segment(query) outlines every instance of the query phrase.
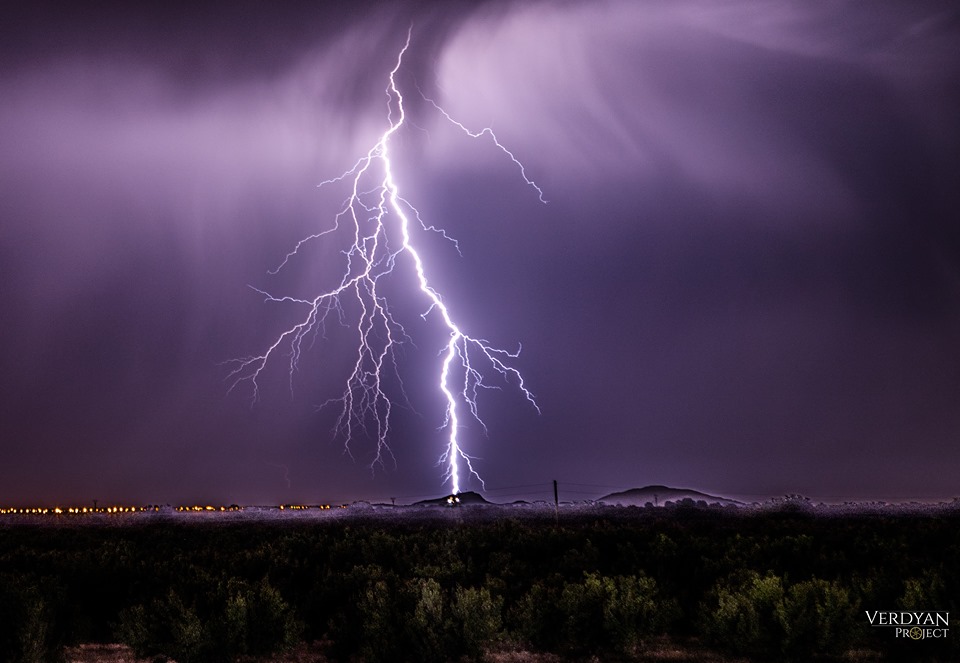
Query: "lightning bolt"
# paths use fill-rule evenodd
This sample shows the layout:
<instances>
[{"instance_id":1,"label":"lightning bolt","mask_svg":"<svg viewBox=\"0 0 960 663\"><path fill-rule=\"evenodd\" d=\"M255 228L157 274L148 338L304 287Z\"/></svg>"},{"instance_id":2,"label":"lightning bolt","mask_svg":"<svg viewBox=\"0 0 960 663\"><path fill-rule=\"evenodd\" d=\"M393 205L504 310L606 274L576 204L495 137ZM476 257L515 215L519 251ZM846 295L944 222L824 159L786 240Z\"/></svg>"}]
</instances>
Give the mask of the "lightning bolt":
<instances>
[{"instance_id":1,"label":"lightning bolt","mask_svg":"<svg viewBox=\"0 0 960 663\"><path fill-rule=\"evenodd\" d=\"M360 432L377 441L370 469L394 459L388 443L394 402L386 391L383 379L388 371L397 376L401 392L403 388L394 355L398 345L411 339L401 323L394 317L382 288L384 279L408 263L412 268L418 289L428 305L421 318L439 317L448 335L438 354L440 360L437 385L446 405L441 429L447 432L445 445L437 463L444 467L443 482L449 482L453 494L460 493L462 461L468 473L484 484L458 438L463 407L487 432L477 406L479 390L499 387L485 383L483 370L494 371L507 383L512 383L539 414L540 410L519 371L510 364L520 354L492 346L487 340L469 335L458 325L443 298L430 283L422 255L414 245L411 234L412 218L425 231L436 232L459 248L442 230L424 222L415 207L400 195L390 156L390 141L406 122L404 99L395 79L412 38L410 31L391 71L386 88L388 126L371 148L340 176L319 183L319 187L349 182L350 192L336 216L332 227L301 239L270 274L276 274L296 257L303 245L338 231L352 237L344 252L346 267L338 283L310 299L274 295L253 287L266 301L298 305L306 311L298 322L278 335L262 354L230 360L229 392L243 382L251 385L253 403L259 398L259 377L274 357L285 353L291 387L304 348L320 334L331 315L349 327L344 301L354 301L360 313L352 324L357 340L355 359L342 396L321 405L340 404L334 432L345 439L345 450L352 458L351 442ZM527 175L522 163L503 145L489 127L473 133L431 100L424 97L443 117L472 138L488 137L519 169L521 177L545 202L542 190Z\"/></svg>"}]
</instances>

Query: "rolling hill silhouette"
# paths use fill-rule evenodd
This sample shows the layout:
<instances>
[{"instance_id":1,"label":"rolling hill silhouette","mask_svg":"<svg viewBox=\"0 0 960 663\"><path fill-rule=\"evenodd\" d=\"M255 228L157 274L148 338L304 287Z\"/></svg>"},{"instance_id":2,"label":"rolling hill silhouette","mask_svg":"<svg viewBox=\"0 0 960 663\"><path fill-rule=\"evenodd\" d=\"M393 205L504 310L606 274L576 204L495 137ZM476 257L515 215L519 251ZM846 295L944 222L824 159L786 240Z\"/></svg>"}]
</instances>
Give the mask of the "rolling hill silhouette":
<instances>
[{"instance_id":1,"label":"rolling hill silhouette","mask_svg":"<svg viewBox=\"0 0 960 663\"><path fill-rule=\"evenodd\" d=\"M459 500L455 503L462 505L485 504L492 504L479 494L473 491L468 491L457 494L454 498L453 494L437 498L424 500L415 503L415 505L438 506L452 506L451 499Z\"/></svg>"},{"instance_id":2,"label":"rolling hill silhouette","mask_svg":"<svg viewBox=\"0 0 960 663\"><path fill-rule=\"evenodd\" d=\"M643 506L648 503L658 506L662 506L667 502L678 502L685 499L690 499L695 502L704 500L707 504L732 505L741 505L742 503L736 500L707 494L693 489L676 488L660 485L651 485L641 488L635 488L620 492L616 492L600 498L596 501L612 505L633 506Z\"/></svg>"}]
</instances>

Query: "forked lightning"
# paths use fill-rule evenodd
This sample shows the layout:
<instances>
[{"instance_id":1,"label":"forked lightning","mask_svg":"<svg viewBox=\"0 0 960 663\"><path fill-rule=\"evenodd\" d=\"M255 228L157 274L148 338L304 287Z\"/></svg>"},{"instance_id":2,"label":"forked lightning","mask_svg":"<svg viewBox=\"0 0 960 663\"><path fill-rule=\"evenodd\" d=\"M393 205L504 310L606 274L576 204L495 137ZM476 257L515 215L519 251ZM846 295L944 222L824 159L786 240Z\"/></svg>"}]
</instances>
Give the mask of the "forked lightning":
<instances>
[{"instance_id":1,"label":"forked lightning","mask_svg":"<svg viewBox=\"0 0 960 663\"><path fill-rule=\"evenodd\" d=\"M345 440L347 453L356 434L362 432L377 440L371 469L393 456L389 446L393 401L382 378L387 371L398 372L394 354L398 344L409 338L405 329L393 315L381 287L385 278L410 265L427 306L421 317L438 316L449 333L446 344L440 349L437 385L446 404L442 429L448 434L439 460L453 495L461 492L461 461L482 486L483 482L458 437L462 409L484 426L477 407L478 390L492 386L484 382L484 371L496 371L506 382L512 382L539 413L538 406L518 370L509 363L520 354L493 347L487 340L469 335L456 322L441 296L430 283L424 261L411 236L411 218L424 230L437 232L449 239L443 231L425 224L414 206L400 195L390 158L390 141L406 121L404 99L395 79L410 44L410 33L390 73L386 89L388 126L368 152L359 158L350 170L318 186L344 182L350 185L348 196L331 228L301 239L272 274L280 271L307 243L344 228L353 240L345 250L346 268L339 283L310 299L273 295L256 288L269 301L297 304L306 310L299 322L281 333L260 355L231 360L233 367L228 376L231 391L242 382L250 382L254 401L258 398L260 374L275 356L286 354L292 383L306 339L315 337L331 313L345 320L344 300L351 297L358 305L359 314L353 324L357 339L356 355L342 396L331 401L341 406L335 429ZM473 133L433 102L428 100L445 118L474 139L488 136L496 147L505 153L519 169L521 176L545 203L541 189L528 177L522 164L503 146L489 128Z\"/></svg>"}]
</instances>

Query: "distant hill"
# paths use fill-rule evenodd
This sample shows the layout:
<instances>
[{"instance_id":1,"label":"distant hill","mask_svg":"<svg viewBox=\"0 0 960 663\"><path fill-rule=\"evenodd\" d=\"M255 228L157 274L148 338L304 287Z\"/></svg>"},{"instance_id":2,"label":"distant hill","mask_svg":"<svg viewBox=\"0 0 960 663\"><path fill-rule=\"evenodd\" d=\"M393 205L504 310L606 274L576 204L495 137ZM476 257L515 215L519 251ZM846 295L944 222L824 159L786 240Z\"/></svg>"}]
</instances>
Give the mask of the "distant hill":
<instances>
[{"instance_id":1,"label":"distant hill","mask_svg":"<svg viewBox=\"0 0 960 663\"><path fill-rule=\"evenodd\" d=\"M703 501L708 504L731 505L741 505L742 503L732 499L715 496L691 489L676 488L660 485L653 485L640 488L636 488L610 494L596 501L611 505L634 506L643 506L648 503L658 506L663 506L667 501L676 502L689 498L695 502Z\"/></svg>"},{"instance_id":2,"label":"distant hill","mask_svg":"<svg viewBox=\"0 0 960 663\"><path fill-rule=\"evenodd\" d=\"M451 500L456 500L455 504L463 505L486 504L492 504L479 494L473 491L461 492L455 496L451 495L416 502L415 505L432 506L452 506Z\"/></svg>"}]
</instances>

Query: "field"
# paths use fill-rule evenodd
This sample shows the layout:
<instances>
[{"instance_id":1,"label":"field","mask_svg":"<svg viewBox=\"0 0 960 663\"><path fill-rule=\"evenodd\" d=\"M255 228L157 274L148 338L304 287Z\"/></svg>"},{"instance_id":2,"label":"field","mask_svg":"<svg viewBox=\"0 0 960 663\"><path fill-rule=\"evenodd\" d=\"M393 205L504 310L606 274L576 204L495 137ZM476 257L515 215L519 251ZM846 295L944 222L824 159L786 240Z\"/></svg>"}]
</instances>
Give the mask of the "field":
<instances>
[{"instance_id":1,"label":"field","mask_svg":"<svg viewBox=\"0 0 960 663\"><path fill-rule=\"evenodd\" d=\"M937 610L956 614L960 583L960 513L955 509L819 514L791 502L775 509L755 510L687 504L664 507L591 507L551 509L484 506L356 508L274 519L242 513L41 519L13 516L0 518L0 660L7 661L418 661L487 661L501 663L557 663L562 661L913 660L960 660L960 636L948 631L921 639L898 637L894 628L872 627L866 613Z\"/></svg>"}]
</instances>

